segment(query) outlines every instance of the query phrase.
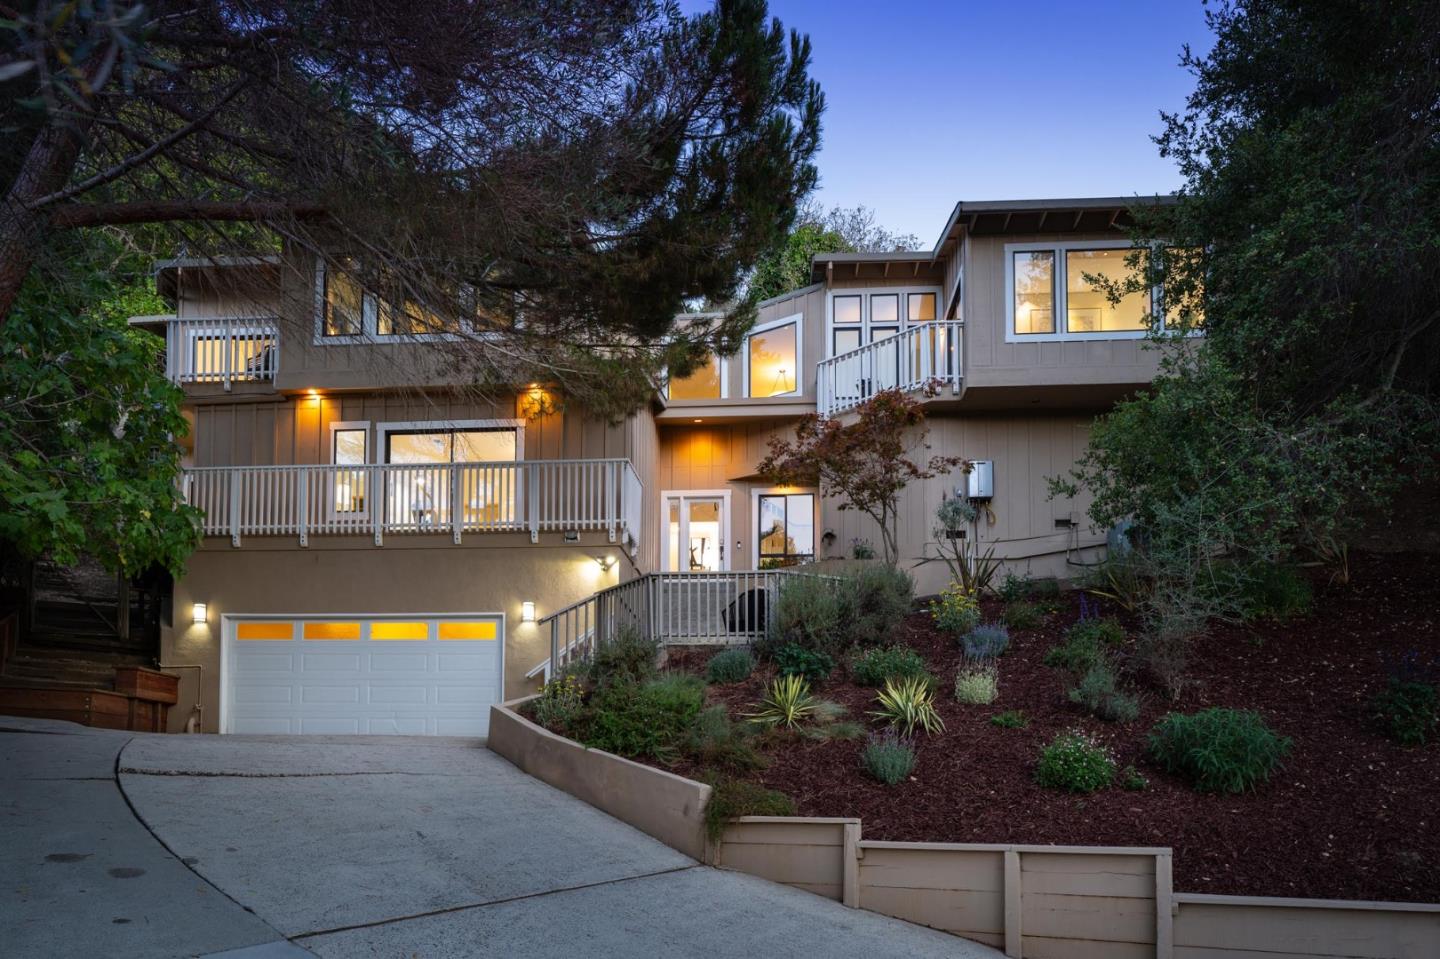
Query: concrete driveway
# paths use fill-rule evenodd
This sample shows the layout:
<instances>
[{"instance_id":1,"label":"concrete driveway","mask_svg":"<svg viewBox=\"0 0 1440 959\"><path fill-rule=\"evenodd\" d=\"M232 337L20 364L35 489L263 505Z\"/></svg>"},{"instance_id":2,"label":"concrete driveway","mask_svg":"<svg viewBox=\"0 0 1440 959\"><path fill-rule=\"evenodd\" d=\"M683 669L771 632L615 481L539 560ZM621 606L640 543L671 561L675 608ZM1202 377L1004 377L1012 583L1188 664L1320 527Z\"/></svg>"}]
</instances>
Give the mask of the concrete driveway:
<instances>
[{"instance_id":1,"label":"concrete driveway","mask_svg":"<svg viewBox=\"0 0 1440 959\"><path fill-rule=\"evenodd\" d=\"M0 717L0 864L6 876L0 906L0 943L22 956L227 956L236 959L299 957L400 957L698 956L750 958L756 955L996 957L994 950L745 876L705 867L516 769L474 741L425 739L283 738L144 736Z\"/></svg>"}]
</instances>

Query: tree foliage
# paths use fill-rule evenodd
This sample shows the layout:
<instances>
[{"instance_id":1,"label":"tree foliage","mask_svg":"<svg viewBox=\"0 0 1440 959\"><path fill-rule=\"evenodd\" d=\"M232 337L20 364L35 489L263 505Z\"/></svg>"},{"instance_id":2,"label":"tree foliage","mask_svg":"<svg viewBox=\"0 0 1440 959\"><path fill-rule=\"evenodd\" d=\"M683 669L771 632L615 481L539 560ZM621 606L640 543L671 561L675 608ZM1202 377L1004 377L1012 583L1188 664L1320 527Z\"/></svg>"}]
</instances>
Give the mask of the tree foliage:
<instances>
[{"instance_id":1,"label":"tree foliage","mask_svg":"<svg viewBox=\"0 0 1440 959\"><path fill-rule=\"evenodd\" d=\"M128 328L128 316L161 312L162 305L145 270L150 259L108 234L87 231L58 238L46 255L65 267L60 283L36 274L23 287L0 336L0 490L0 538L32 558L46 553L63 564L89 553L117 572L136 573L156 563L177 572L198 541L198 512L183 504L177 484L180 451L174 439L188 430L180 411L181 392L164 378L158 337Z\"/></svg>"},{"instance_id":2,"label":"tree foliage","mask_svg":"<svg viewBox=\"0 0 1440 959\"><path fill-rule=\"evenodd\" d=\"M928 449L922 404L898 389L881 391L859 406L851 423L810 414L798 422L793 439L771 437L768 452L756 470L768 482L790 485L819 485L825 494L838 497L837 509L860 511L875 521L881 530L884 561L893 567L898 561L897 522L899 495L911 481L929 479L964 462L962 457L933 455L921 465L909 457L914 448Z\"/></svg>"},{"instance_id":3,"label":"tree foliage","mask_svg":"<svg viewBox=\"0 0 1440 959\"><path fill-rule=\"evenodd\" d=\"M434 0L420 5L389 0L223 0L202 4L116 0L92 4L35 4L0 29L0 91L18 160L5 164L7 202L0 209L0 318L7 314L47 235L66 228L121 223L164 223L193 256L274 248L280 240L316 249L372 289L449 327L463 312L523 319L448 346L455 366L482 386L555 379L605 413L639 402L661 366L680 369L720 341L730 343L754 318L742 284L758 257L782 238L814 181L823 97L808 75L810 43L768 16L765 0L725 0L690 18L660 0ZM732 305L721 318L671 335L674 316L693 298Z\"/></svg>"},{"instance_id":4,"label":"tree foliage","mask_svg":"<svg viewBox=\"0 0 1440 959\"><path fill-rule=\"evenodd\" d=\"M1060 489L1083 485L1095 492L1091 518L1107 526L1133 517L1144 531L1142 555L1159 584L1147 601L1153 623L1172 635L1195 631L1208 616L1232 614L1237 591L1215 590L1217 558L1270 562L1298 549L1332 554L1365 509L1384 504L1410 466L1432 462L1437 442L1436 380L1440 357L1440 70L1440 6L1422 2L1373 3L1259 0L1216 5L1206 15L1218 41L1207 56L1183 55L1198 80L1183 112L1167 116L1157 143L1179 166L1186 182L1175 206L1138 208L1136 242L1165 252L1145 259L1129 290L1159 285L1168 308L1153 316L1154 337L1167 356L1153 388L1098 420L1078 470Z\"/></svg>"},{"instance_id":5,"label":"tree foliage","mask_svg":"<svg viewBox=\"0 0 1440 959\"><path fill-rule=\"evenodd\" d=\"M797 217L796 224L777 247L768 252L759 262L750 281L750 293L757 299L766 299L810 284L812 258L818 254L841 252L893 252L919 249L918 239L912 234L896 234L878 224L874 211L862 205L851 208L835 206L826 210L812 203L805 203Z\"/></svg>"}]
</instances>

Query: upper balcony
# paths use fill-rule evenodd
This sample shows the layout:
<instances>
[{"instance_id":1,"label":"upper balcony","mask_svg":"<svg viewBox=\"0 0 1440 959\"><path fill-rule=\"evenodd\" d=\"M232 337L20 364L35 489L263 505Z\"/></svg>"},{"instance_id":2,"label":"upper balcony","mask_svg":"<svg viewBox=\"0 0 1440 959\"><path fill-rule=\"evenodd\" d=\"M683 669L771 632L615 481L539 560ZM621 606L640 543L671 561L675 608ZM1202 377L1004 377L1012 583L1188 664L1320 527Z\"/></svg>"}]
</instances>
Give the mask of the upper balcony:
<instances>
[{"instance_id":1,"label":"upper balcony","mask_svg":"<svg viewBox=\"0 0 1440 959\"><path fill-rule=\"evenodd\" d=\"M151 330L166 337L165 358L167 379L179 385L194 384L217 384L229 392L235 382L274 382L279 370L280 350L280 323L274 315L179 318L172 316L133 317L130 325Z\"/></svg>"},{"instance_id":2,"label":"upper balcony","mask_svg":"<svg viewBox=\"0 0 1440 959\"><path fill-rule=\"evenodd\" d=\"M591 459L405 464L247 466L190 468L183 471L182 488L187 503L204 511L202 529L207 536L228 536L235 547L247 536L292 536L304 547L313 535L370 536L379 547L387 534L447 535L458 545L466 533L526 532L535 543L542 531L602 531L634 552L640 541L643 487L629 459Z\"/></svg>"},{"instance_id":3,"label":"upper balcony","mask_svg":"<svg viewBox=\"0 0 1440 959\"><path fill-rule=\"evenodd\" d=\"M817 365L817 410L823 416L836 415L855 408L880 391L898 388L905 392L918 391L932 385L958 393L962 384L963 364L962 341L964 323L953 321L939 321L912 325L892 335L820 361Z\"/></svg>"}]
</instances>

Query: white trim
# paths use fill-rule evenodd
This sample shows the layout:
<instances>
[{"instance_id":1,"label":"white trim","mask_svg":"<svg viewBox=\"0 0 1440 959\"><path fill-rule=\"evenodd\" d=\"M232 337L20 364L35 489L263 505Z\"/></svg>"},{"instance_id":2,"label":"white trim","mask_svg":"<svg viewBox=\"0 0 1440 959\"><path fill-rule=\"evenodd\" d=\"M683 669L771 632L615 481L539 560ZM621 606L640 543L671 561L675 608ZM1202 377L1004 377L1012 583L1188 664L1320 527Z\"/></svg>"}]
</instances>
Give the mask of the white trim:
<instances>
[{"instance_id":1,"label":"white trim","mask_svg":"<svg viewBox=\"0 0 1440 959\"><path fill-rule=\"evenodd\" d=\"M499 692L502 703L505 696L505 679L508 639L508 616L502 611L482 611L476 612L425 613L354 613L350 612L285 614L271 613L221 613L220 622L219 712L217 726L220 734L228 734L230 699L228 682L233 666L231 658L236 644L233 634L235 624L240 621L269 621L292 620L296 622L340 619L398 621L427 620L461 620L499 618Z\"/></svg>"},{"instance_id":2,"label":"white trim","mask_svg":"<svg viewBox=\"0 0 1440 959\"><path fill-rule=\"evenodd\" d=\"M722 528L720 571L727 571L732 568L731 543L733 514L732 510L731 489L697 489L661 490L659 503L660 521L658 528L660 536L660 572L669 572L668 539L668 499L681 498L681 528L688 527L688 522L684 510L684 499L720 499L722 503L722 512L720 524Z\"/></svg>"},{"instance_id":3,"label":"white trim","mask_svg":"<svg viewBox=\"0 0 1440 959\"><path fill-rule=\"evenodd\" d=\"M795 313L752 328L746 336L744 346L742 398L764 400L787 396L805 396L804 357L804 313ZM750 396L750 340L753 335L781 327L792 322L796 328L796 368L795 372L796 390L762 397Z\"/></svg>"},{"instance_id":4,"label":"white trim","mask_svg":"<svg viewBox=\"0 0 1440 959\"><path fill-rule=\"evenodd\" d=\"M1141 249L1129 240L1070 240L1014 243L1004 244L1005 343L1125 340L1145 339L1151 330L1082 332L1072 333L1066 329L1068 318L1065 253L1073 251L1124 249ZM1014 257L1015 252L1049 251L1054 253L1053 270L1055 333L1020 334L1015 332ZM1152 288L1149 312L1153 315L1157 300L1156 291Z\"/></svg>"},{"instance_id":5,"label":"white trim","mask_svg":"<svg viewBox=\"0 0 1440 959\"><path fill-rule=\"evenodd\" d=\"M466 430L500 430L513 428L516 432L516 463L524 460L524 442L525 420L517 418L498 418L494 419L418 421L402 422L384 422L376 424L376 447L372 459L377 464L384 464L388 441L388 434L395 432L436 432Z\"/></svg>"},{"instance_id":6,"label":"white trim","mask_svg":"<svg viewBox=\"0 0 1440 959\"><path fill-rule=\"evenodd\" d=\"M341 464L335 463L335 434L340 431L363 431L365 436L365 448L362 464L372 463L372 439L370 431L370 421L364 421L331 421L328 425L328 437L327 460L332 466ZM363 514L369 507L368 501L358 510L348 510L343 513L336 511L336 490L337 481L326 483L325 498L325 509L332 520ZM373 492L366 489L363 495L367 497Z\"/></svg>"},{"instance_id":7,"label":"white trim","mask_svg":"<svg viewBox=\"0 0 1440 959\"><path fill-rule=\"evenodd\" d=\"M759 518L758 499L763 495L809 495L813 497L812 554L812 561L820 559L819 544L821 533L821 498L819 489L815 487L772 486L770 487L751 487L750 514L752 522L751 569L758 571L760 562L759 551L760 539L758 522Z\"/></svg>"},{"instance_id":8,"label":"white trim","mask_svg":"<svg viewBox=\"0 0 1440 959\"><path fill-rule=\"evenodd\" d=\"M860 329L861 343L855 349L869 345L873 340L870 334L871 330L870 302L871 296L895 294L898 298L897 321L894 327L896 334L912 327L908 317L908 294L929 293L935 295L935 316L932 320L918 321L913 325L942 321L945 307L943 286L931 285L898 285L894 286L879 286L836 288L827 292L825 306L823 359L829 359L848 350L837 353L834 349L834 334L836 327L834 319L834 297L839 296L861 296L861 318L859 324L847 324L840 329ZM888 329L892 324L885 323L880 326Z\"/></svg>"}]
</instances>

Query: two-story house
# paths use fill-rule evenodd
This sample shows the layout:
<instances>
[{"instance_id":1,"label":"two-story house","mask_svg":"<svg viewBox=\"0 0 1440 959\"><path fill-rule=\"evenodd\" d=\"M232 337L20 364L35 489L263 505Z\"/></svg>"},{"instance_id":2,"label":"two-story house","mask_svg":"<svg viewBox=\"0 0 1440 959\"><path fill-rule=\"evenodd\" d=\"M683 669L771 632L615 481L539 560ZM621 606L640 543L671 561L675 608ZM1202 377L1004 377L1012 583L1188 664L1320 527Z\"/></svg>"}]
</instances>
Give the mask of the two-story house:
<instances>
[{"instance_id":1,"label":"two-story house","mask_svg":"<svg viewBox=\"0 0 1440 959\"><path fill-rule=\"evenodd\" d=\"M436 331L297 251L274 257L161 263L157 280L176 313L132 321L166 336L168 373L183 386L189 421L183 482L188 501L204 511L204 542L173 587L173 623L162 633L162 663L190 667L172 723L225 732L484 734L489 704L535 688L558 634L548 620L601 614L585 598L617 583L662 574L645 616L693 625L719 622L762 570L850 556L856 540L878 542L878 533L855 511L838 511L819 489L771 487L755 472L770 437L787 433L806 413L843 417L879 389L942 386L924 399L933 451L991 463L988 508L968 535L1020 574L1067 576L1097 555L1106 533L1087 528L1084 501L1049 498L1045 477L1064 473L1084 450L1092 417L1154 377L1158 358L1143 343L1151 299L1137 294L1115 305L1085 277L1126 273L1126 198L959 203L930 252L817 255L809 285L766 301L742 349L666 386L650 405L616 424L596 419L563 400L563 384L532 384L497 402L468 391L432 342L472 331ZM967 480L958 472L907 488L898 525L902 560L923 594L943 587L947 573L935 557L933 510Z\"/></svg>"}]
</instances>

